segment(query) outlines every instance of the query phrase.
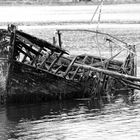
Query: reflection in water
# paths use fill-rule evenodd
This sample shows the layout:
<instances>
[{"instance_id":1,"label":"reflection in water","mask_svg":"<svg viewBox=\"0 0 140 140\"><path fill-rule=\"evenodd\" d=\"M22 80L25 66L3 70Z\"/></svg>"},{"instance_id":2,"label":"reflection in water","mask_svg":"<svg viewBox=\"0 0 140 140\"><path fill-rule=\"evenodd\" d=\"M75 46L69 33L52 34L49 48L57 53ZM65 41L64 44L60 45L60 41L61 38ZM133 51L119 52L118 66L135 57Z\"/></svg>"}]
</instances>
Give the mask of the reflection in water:
<instances>
[{"instance_id":1,"label":"reflection in water","mask_svg":"<svg viewBox=\"0 0 140 140\"><path fill-rule=\"evenodd\" d=\"M22 138L26 139L29 138L33 139L52 138L58 138L62 139L64 137L68 137L64 135L69 135L72 133L68 132L74 129L75 129L75 125L73 126L72 124L77 124L83 120L87 117L83 114L88 113L90 109L93 109L93 113L98 111L100 106L94 105L86 103L86 104L81 103L76 101L71 101L73 102L67 101L69 102L53 102L45 104L31 105L17 106L7 107L7 118L10 122L14 122L14 126L12 126L12 130L9 134L9 137L14 138L12 137L18 138ZM95 106L97 107L94 111Z\"/></svg>"},{"instance_id":2,"label":"reflection in water","mask_svg":"<svg viewBox=\"0 0 140 140\"><path fill-rule=\"evenodd\" d=\"M73 101L57 102L53 102L42 104L21 105L17 105L2 107L0 109L0 139L3 140L9 139L13 140L17 139L21 139L25 140L30 139L30 140L35 139L39 140L46 139L50 140L51 139L55 140L61 139L59 140L67 139L65 140L74 139L78 140L85 139L115 139L131 139L135 138L138 139L140 135L139 133L140 129L140 124L139 126L140 118L140 104L135 102L130 106L124 102L123 98L119 98L113 103L105 104L100 105L99 103L95 103L87 101Z\"/></svg>"}]
</instances>

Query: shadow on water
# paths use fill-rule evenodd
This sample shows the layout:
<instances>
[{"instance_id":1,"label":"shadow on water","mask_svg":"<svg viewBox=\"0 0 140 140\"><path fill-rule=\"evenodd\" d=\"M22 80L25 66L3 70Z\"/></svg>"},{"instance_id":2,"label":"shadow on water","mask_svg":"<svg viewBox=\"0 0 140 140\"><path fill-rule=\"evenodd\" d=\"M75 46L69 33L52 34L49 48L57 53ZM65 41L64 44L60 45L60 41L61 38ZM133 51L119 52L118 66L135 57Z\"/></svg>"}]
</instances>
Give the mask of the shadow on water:
<instances>
[{"instance_id":1,"label":"shadow on water","mask_svg":"<svg viewBox=\"0 0 140 140\"><path fill-rule=\"evenodd\" d=\"M55 101L47 103L41 104L35 104L21 105L7 106L6 108L7 116L8 120L16 122L23 121L22 119L32 120L36 120L41 119L45 116L50 116L52 120L52 118L63 114L64 113L68 115L71 114L80 113L78 112L85 113L86 113L87 109L88 111L92 109L99 110L101 109L101 105L100 104L96 102L97 103L92 103L89 101L80 101L73 100L69 101L64 101L58 102L60 101Z\"/></svg>"},{"instance_id":2,"label":"shadow on water","mask_svg":"<svg viewBox=\"0 0 140 140\"><path fill-rule=\"evenodd\" d=\"M66 101L60 102L58 101L41 104L34 104L22 105L18 105L6 106L4 116L6 119L6 124L4 125L7 125L4 131L7 133L7 136L9 139L12 138L16 139L21 138L25 138L25 139L29 136L30 139L35 138L36 133L37 135L42 133L42 131L46 128L50 129L50 130L47 131L51 131L51 130L48 125L52 123L54 124L54 128L58 123L62 124L62 122L67 121L73 122L75 123L80 121L78 118L82 116L84 119L84 115L89 113L91 110L93 114L93 116L98 114L100 111L102 107L100 103L98 102L92 103L94 102L86 101L78 101L74 100L70 101ZM37 128L37 132L36 129L34 132L32 129L32 127L34 127L39 124L41 127ZM33 138L32 135L32 133L34 134ZM33 132L29 133L31 132L29 131L33 131ZM46 126L43 125L46 124Z\"/></svg>"}]
</instances>

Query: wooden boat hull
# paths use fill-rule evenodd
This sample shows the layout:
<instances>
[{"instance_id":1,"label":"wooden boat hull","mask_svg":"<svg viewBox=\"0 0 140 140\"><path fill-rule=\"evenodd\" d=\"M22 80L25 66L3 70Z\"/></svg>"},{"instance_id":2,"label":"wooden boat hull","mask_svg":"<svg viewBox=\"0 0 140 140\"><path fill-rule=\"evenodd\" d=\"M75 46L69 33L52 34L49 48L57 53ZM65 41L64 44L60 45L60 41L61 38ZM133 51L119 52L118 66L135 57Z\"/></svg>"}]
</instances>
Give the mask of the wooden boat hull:
<instances>
[{"instance_id":1,"label":"wooden boat hull","mask_svg":"<svg viewBox=\"0 0 140 140\"><path fill-rule=\"evenodd\" d=\"M86 55L71 56L62 48L41 39L35 37L31 35L18 30L12 25L9 29L10 34L2 38L2 42L6 42L7 47L2 47L2 53L3 49L8 51L7 60L8 58L7 68L5 68L6 73L4 85L6 93L2 94L6 97L6 103L25 103L40 102L54 100L64 100L68 99L89 97L92 99L100 99L104 96L105 97L114 96L118 91L122 90L126 90L129 92L133 91L133 89L140 89L140 86L136 83L134 81L140 82L140 79L136 77L135 60L135 46L130 46L130 51L124 62L113 60L114 58L122 52L122 50L115 55L109 58L109 59Z\"/></svg>"},{"instance_id":2,"label":"wooden boat hull","mask_svg":"<svg viewBox=\"0 0 140 140\"><path fill-rule=\"evenodd\" d=\"M51 73L44 71L40 69L37 69L29 65L23 64L15 61L10 64L8 76L7 85L7 102L16 102L20 103L24 102L38 102L54 100L68 99L77 98L81 98L85 96L88 97L89 95L86 91L86 95L83 91L84 91L84 83L70 81L65 79L65 78L57 76Z\"/></svg>"}]
</instances>

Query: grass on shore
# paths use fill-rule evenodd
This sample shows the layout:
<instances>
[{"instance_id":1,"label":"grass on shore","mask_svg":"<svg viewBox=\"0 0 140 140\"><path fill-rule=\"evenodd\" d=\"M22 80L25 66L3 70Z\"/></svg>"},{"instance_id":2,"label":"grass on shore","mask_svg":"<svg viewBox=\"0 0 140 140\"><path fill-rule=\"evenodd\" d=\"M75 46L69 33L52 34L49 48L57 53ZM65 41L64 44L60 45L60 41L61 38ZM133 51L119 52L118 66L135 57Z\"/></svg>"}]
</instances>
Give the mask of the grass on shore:
<instances>
[{"instance_id":1,"label":"grass on shore","mask_svg":"<svg viewBox=\"0 0 140 140\"><path fill-rule=\"evenodd\" d=\"M96 21L93 23L92 23L88 21L73 21L59 22L54 22L56 21L52 22L46 22L48 21L44 22L20 22L16 21L18 22L0 22L0 26L7 26L8 24L12 24L20 26L40 26L55 25L71 25L69 24L74 25L74 24L78 25L77 24L79 25L84 24L82 25L87 24L97 24L97 21ZM122 21L117 20L113 21L101 21L100 24L140 24L140 21Z\"/></svg>"}]
</instances>

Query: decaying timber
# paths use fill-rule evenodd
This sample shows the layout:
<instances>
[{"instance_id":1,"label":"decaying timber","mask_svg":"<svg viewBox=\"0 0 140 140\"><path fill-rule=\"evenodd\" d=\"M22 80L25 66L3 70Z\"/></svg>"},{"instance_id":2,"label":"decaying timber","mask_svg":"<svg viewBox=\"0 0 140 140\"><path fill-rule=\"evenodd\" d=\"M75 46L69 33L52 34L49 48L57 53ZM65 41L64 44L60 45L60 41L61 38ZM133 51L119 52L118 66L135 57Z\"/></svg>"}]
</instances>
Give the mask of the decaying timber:
<instances>
[{"instance_id":1,"label":"decaying timber","mask_svg":"<svg viewBox=\"0 0 140 140\"><path fill-rule=\"evenodd\" d=\"M6 103L13 102L25 102L37 102L53 100L59 100L77 98L83 98L87 97L94 98L101 98L102 96L106 97L117 94L121 90L129 92L133 92L134 89L140 89L140 85L135 82L140 82L140 79L136 77L135 46L127 46L128 54L125 61L113 60L121 51L115 55L108 58L99 57L90 55L77 55L71 56L63 49L60 47L62 46L61 41L60 30L59 33L59 46L55 45L26 33L19 30L17 30L15 26L11 25L7 30L1 30L0 34L1 56L0 61L2 69L5 74L0 74L6 79L0 84L1 86L3 82L3 87L4 91L2 95L6 98Z\"/></svg>"}]
</instances>

